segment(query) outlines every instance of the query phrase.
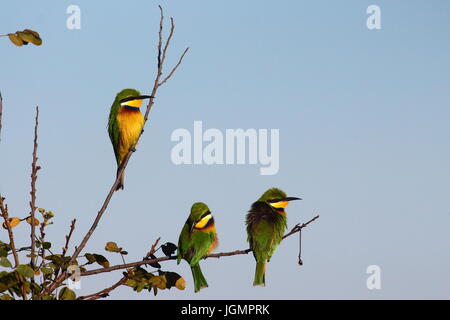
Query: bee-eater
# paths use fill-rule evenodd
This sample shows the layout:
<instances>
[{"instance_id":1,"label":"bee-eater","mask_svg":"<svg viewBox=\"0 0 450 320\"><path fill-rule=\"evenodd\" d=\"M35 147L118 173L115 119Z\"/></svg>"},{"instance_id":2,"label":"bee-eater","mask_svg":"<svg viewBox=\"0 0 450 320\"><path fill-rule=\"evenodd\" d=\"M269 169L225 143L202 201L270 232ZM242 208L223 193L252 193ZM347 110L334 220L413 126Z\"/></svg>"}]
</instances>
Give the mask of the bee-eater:
<instances>
[{"instance_id":1,"label":"bee-eater","mask_svg":"<svg viewBox=\"0 0 450 320\"><path fill-rule=\"evenodd\" d=\"M179 238L177 263L179 264L182 258L186 260L190 265L193 277L195 293L203 288L208 287L208 284L202 273L199 263L199 261L216 248L218 241L215 226L214 219L207 205L201 202L193 203L190 214L184 225Z\"/></svg>"},{"instance_id":2,"label":"bee-eater","mask_svg":"<svg viewBox=\"0 0 450 320\"><path fill-rule=\"evenodd\" d=\"M144 117L140 111L140 107L144 99L152 98L149 96L142 96L139 91L132 89L124 89L118 93L111 107L108 124L108 131L110 139L112 143L118 167L117 176L123 160L131 148L136 144L144 125ZM115 190L123 189L124 185L124 174L121 174L120 181Z\"/></svg>"},{"instance_id":3,"label":"bee-eater","mask_svg":"<svg viewBox=\"0 0 450 320\"><path fill-rule=\"evenodd\" d=\"M282 240L285 231L287 227L287 214L285 210L290 200L302 200L296 197L287 197L286 193L279 189L275 188L271 188L264 193L257 201L253 203L246 217L246 221L248 240L254 256L256 260L256 267L253 285L265 286L265 270L266 262L270 260L276 249Z\"/></svg>"}]
</instances>

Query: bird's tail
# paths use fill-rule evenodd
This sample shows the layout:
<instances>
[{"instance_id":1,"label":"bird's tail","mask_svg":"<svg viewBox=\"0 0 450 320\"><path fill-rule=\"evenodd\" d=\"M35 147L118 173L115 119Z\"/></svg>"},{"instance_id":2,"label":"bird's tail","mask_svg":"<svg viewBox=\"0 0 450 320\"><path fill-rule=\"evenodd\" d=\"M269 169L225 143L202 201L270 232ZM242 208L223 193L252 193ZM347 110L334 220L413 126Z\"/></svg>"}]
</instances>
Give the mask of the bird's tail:
<instances>
[{"instance_id":1,"label":"bird's tail","mask_svg":"<svg viewBox=\"0 0 450 320\"><path fill-rule=\"evenodd\" d=\"M117 172L116 179L119 178L119 182L115 190L116 191L120 190L121 188L123 191L124 187L124 170L121 175L120 172L120 168L121 168L119 165L119 169L118 167ZM119 176L120 173L120 178Z\"/></svg>"},{"instance_id":2,"label":"bird's tail","mask_svg":"<svg viewBox=\"0 0 450 320\"><path fill-rule=\"evenodd\" d=\"M259 285L260 286L265 286L265 274L266 262L265 260L261 262L259 262L257 261L254 279L253 285L255 286Z\"/></svg>"},{"instance_id":3,"label":"bird's tail","mask_svg":"<svg viewBox=\"0 0 450 320\"><path fill-rule=\"evenodd\" d=\"M204 288L208 287L208 284L202 273L201 269L199 264L195 264L197 265L191 266L191 267L194 283L195 292L197 292Z\"/></svg>"}]
</instances>

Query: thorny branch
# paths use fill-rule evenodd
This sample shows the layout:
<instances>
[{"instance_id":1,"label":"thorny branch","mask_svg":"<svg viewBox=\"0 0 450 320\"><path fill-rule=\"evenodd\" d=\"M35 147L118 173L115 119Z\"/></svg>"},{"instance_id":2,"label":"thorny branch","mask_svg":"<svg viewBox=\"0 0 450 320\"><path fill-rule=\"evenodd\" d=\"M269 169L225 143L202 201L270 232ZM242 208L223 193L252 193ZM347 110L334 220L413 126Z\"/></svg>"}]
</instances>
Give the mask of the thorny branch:
<instances>
[{"instance_id":1,"label":"thorny branch","mask_svg":"<svg viewBox=\"0 0 450 320\"><path fill-rule=\"evenodd\" d=\"M158 65L153 88L150 95L151 97L148 103L144 117L144 128L148 118L149 114L154 102L157 91L174 73L182 61L188 49L185 50L178 62L172 69L168 76L161 83L160 81L163 71L164 61L166 57L166 53L171 41L175 26L171 18L171 29L170 34L165 43L163 48L163 24L164 20L163 9L159 5L160 13L159 39L158 46ZM82 240L79 246L77 246L75 251L71 257L69 265L75 261L84 248L97 227L98 223L105 212L115 191L117 186L120 182L120 179L124 172L132 155L136 148L132 146L122 162L117 174L117 177L106 197L101 208L98 212L96 217L91 227ZM67 272L63 272L52 284L45 288L44 292L48 294L55 290L68 276ZM143 129L138 138L136 144L137 144L144 130Z\"/></svg>"}]
</instances>

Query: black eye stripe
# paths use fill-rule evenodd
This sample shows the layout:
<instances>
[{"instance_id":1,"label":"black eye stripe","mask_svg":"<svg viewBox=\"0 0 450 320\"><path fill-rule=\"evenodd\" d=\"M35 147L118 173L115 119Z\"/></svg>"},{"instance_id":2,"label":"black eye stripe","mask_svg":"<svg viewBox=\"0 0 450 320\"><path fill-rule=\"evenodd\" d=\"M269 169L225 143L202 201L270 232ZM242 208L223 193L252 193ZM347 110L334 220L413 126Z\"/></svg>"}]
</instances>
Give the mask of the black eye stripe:
<instances>
[{"instance_id":1,"label":"black eye stripe","mask_svg":"<svg viewBox=\"0 0 450 320\"><path fill-rule=\"evenodd\" d=\"M276 203L281 201L283 200L277 199L273 199L268 201L270 203Z\"/></svg>"},{"instance_id":2,"label":"black eye stripe","mask_svg":"<svg viewBox=\"0 0 450 320\"><path fill-rule=\"evenodd\" d=\"M200 220L207 216L211 214L211 213L209 210L201 216L199 220Z\"/></svg>"},{"instance_id":3,"label":"black eye stripe","mask_svg":"<svg viewBox=\"0 0 450 320\"><path fill-rule=\"evenodd\" d=\"M131 96L133 97L128 97L120 100L119 102L122 103L131 101L136 100L141 100L149 98L151 98L151 96L139 96L135 97Z\"/></svg>"}]
</instances>

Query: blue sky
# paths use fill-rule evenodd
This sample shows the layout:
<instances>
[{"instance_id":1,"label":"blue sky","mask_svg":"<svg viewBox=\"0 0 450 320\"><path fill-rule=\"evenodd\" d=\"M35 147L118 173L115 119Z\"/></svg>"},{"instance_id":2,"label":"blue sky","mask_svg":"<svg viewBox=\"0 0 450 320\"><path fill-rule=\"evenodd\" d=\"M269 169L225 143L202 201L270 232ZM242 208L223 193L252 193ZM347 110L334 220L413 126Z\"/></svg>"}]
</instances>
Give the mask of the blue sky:
<instances>
[{"instance_id":1,"label":"blue sky","mask_svg":"<svg viewBox=\"0 0 450 320\"><path fill-rule=\"evenodd\" d=\"M12 216L25 216L28 211L30 166L35 105L41 109L39 157L38 206L56 211L55 225L47 230L55 248L62 247L71 219L78 218L72 245L79 242L90 226L115 177L115 162L106 130L108 111L117 91L130 86L148 94L154 78L160 2L167 16L175 17L176 31L168 59L169 66L188 45L191 49L174 77L159 92L145 132L127 170L124 192L117 193L85 251L102 251L106 241L115 241L130 252L126 261L140 260L157 237L175 243L193 201L206 201L215 215L220 241L219 252L247 248L243 215L264 190L276 185L291 195L305 199L289 206L289 227L319 214L321 218L303 233L303 267L297 265L298 237L283 241L268 267L265 288L251 287L255 263L251 255L203 261L202 266L210 287L194 295L188 264L167 263L165 268L184 274L189 286L185 291L163 291L160 295L136 294L126 286L115 291L111 298L132 299L310 299L449 298L450 243L448 233L450 210L448 203L450 187L450 61L450 3L444 0L424 1L193 1L14 1L0 6L0 34L28 28L39 31L45 43L40 47L15 47L0 37L1 66L0 87L4 100L3 128L0 146L0 191L7 199ZM245 128L280 129L280 170L276 176L259 176L259 167L250 165L175 166L170 160L171 134L177 128L193 129L194 120L202 120L204 128ZM121 272L83 278L81 294L88 294L117 280ZM366 29L366 8L373 3L381 7L382 30ZM366 289L366 267L381 266L382 290ZM67 7L73 3L81 7L81 30L66 29ZM24 226L16 228L18 241L26 245L28 237ZM119 257L105 253L112 263L120 263Z\"/></svg>"}]
</instances>

